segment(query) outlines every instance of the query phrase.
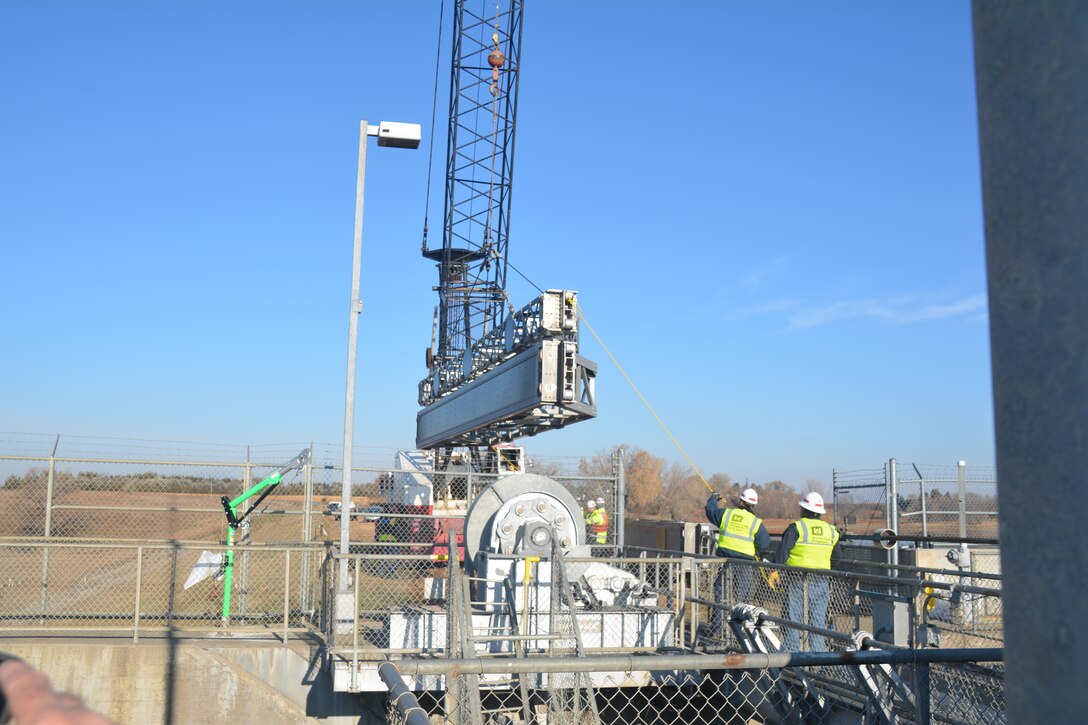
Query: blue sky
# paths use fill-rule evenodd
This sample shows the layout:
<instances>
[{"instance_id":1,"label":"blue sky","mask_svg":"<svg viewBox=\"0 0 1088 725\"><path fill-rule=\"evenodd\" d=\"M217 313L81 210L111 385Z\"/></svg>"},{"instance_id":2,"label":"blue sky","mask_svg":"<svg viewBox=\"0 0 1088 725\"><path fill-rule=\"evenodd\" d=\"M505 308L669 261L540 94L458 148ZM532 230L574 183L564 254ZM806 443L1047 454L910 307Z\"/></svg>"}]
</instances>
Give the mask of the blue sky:
<instances>
[{"instance_id":1,"label":"blue sky","mask_svg":"<svg viewBox=\"0 0 1088 725\"><path fill-rule=\"evenodd\" d=\"M526 10L509 259L540 287L577 289L587 317L701 469L751 481L830 482L832 470L877 466L892 456L906 462L993 465L992 401L970 16L967 0L893 4L861 2L533 2ZM426 136L419 152L370 148L365 219L356 446L381 450L413 445L416 388L430 334L436 271L420 254L437 41L438 2L6 3L0 11L0 61L6 71L0 128L0 312L6 352L0 357L0 431L250 443L341 440L358 119L421 122ZM583 352L600 364L597 420L524 441L535 456L579 456L622 442L677 461L681 457L584 328ZM431 211L432 244L441 218L448 55L444 36ZM511 299L523 305L534 291L512 273Z\"/></svg>"}]
</instances>

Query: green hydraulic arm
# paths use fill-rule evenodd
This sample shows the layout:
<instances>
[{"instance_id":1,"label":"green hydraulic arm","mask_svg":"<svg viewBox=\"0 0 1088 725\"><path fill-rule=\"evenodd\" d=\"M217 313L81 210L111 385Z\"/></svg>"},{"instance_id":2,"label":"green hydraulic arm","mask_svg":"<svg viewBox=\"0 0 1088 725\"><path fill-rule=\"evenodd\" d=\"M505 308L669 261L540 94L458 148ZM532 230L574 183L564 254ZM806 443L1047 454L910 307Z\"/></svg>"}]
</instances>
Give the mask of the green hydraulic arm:
<instances>
[{"instance_id":1,"label":"green hydraulic arm","mask_svg":"<svg viewBox=\"0 0 1088 725\"><path fill-rule=\"evenodd\" d=\"M246 519L281 482L286 474L302 468L310 462L311 452L309 447L288 462L232 500L223 495L221 502L225 512L228 524L227 541L227 550L224 567L224 581L222 611L222 620L228 620L230 615L232 578L234 558L233 547L233 535ZM244 513L238 515L238 507L256 495L257 498Z\"/></svg>"}]
</instances>

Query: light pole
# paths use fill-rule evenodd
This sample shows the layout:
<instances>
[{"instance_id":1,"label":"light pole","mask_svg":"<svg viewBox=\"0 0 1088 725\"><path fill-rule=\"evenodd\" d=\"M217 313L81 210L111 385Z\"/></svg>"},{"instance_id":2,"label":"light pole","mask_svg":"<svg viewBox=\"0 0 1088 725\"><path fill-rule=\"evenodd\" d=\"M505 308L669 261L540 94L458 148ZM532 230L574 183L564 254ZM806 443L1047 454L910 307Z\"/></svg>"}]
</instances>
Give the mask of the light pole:
<instances>
[{"instance_id":1,"label":"light pole","mask_svg":"<svg viewBox=\"0 0 1088 725\"><path fill-rule=\"evenodd\" d=\"M340 553L345 556L349 553L352 483L352 445L355 409L356 369L358 328L358 316L362 309L362 301L359 297L367 142L367 136L377 136L379 146L417 149L421 139L421 125L415 124L382 122L377 126L369 126L366 120L361 120L360 125L351 291L349 302L349 321L344 426L341 509ZM347 590L348 569L346 560L342 560L339 573L339 590Z\"/></svg>"}]
</instances>

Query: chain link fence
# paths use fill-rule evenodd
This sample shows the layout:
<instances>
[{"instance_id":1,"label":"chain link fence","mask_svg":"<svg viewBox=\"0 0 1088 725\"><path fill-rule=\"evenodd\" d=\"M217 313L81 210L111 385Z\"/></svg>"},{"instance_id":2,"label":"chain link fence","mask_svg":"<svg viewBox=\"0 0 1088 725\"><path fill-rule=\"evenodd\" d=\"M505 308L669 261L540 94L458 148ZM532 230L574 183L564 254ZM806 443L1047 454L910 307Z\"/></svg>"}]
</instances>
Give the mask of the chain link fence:
<instances>
[{"instance_id":1,"label":"chain link fence","mask_svg":"<svg viewBox=\"0 0 1088 725\"><path fill-rule=\"evenodd\" d=\"M253 630L284 636L298 631L317 632L324 608L319 575L326 550L318 546L224 546L203 544L29 541L25 542L0 542L0 631L27 633L72 630L116 631L130 633L137 642L141 636L166 631ZM233 584L226 590L225 562L232 555Z\"/></svg>"},{"instance_id":2,"label":"chain link fence","mask_svg":"<svg viewBox=\"0 0 1088 725\"><path fill-rule=\"evenodd\" d=\"M909 654L888 650L867 650L858 656L860 663L847 665L834 660L838 655L737 655L728 660L695 655L600 658L529 659L503 664L510 676L527 681L524 698L508 688L481 687L478 708L433 692L417 692L411 710L398 708L399 700L389 699L389 723L410 723L414 714L423 723L628 723L672 725L677 722L712 725L724 723L872 723L905 722L994 723L1005 722L1000 669L968 662L946 662L932 652L916 657L923 661L906 664ZM554 680L579 676L593 680L586 699L555 700L548 685ZM498 663L457 661L456 667L472 669L484 683L499 669ZM429 663L397 663L401 675L420 678L439 670Z\"/></svg>"},{"instance_id":3,"label":"chain link fence","mask_svg":"<svg viewBox=\"0 0 1088 725\"><path fill-rule=\"evenodd\" d=\"M429 722L670 723L681 717L692 723L749 722L923 722L1004 723L1003 672L1000 660L1000 594L994 578L964 577L955 571L925 577L913 568L871 564L869 572L807 572L777 565L711 557L652 555L563 559L561 568L546 561L515 566L513 579L541 589L540 595L511 596L518 618L504 619L472 588L473 578L450 566L445 600L422 596L419 579L425 560L397 575L404 598L390 609L378 607L365 578L367 569L381 564L379 551L350 556L358 583L344 619L356 619L335 637L338 656L352 659L352 672L364 661L390 658L401 670ZM594 566L608 566L612 589L629 597L605 602L579 600L579 582L601 589ZM391 699L389 714L391 722L409 721ZM584 670L577 663L597 659L597 664ZM626 572L639 586L622 581Z\"/></svg>"},{"instance_id":4,"label":"chain link fence","mask_svg":"<svg viewBox=\"0 0 1088 725\"><path fill-rule=\"evenodd\" d=\"M282 483L251 512L239 536L253 542L304 543L338 540L341 518L342 468L339 450L326 444L287 444L245 447L114 439L0 434L0 539L33 537L147 541L183 541L226 542L226 525L222 497L234 498L276 470L282 462L307 446L312 450L310 462L286 475ZM456 462L447 470L402 470L393 464L402 454L392 449L362 447L352 471L349 537L352 541L396 541L447 546L451 537L460 543L467 506L479 491L507 473L482 473ZM608 511L616 512L619 496L616 474L592 476L579 473L581 458L544 458L531 461L530 470L541 470L569 489L582 504L590 499L604 499ZM617 543L618 516L609 516L608 544Z\"/></svg>"},{"instance_id":5,"label":"chain link fence","mask_svg":"<svg viewBox=\"0 0 1088 725\"><path fill-rule=\"evenodd\" d=\"M340 511L341 475L336 448L316 446L311 459L254 508L228 547L222 497L238 496L270 473L300 446L163 451L154 444L106 455L110 441L74 439L66 451L55 440L35 439L14 444L0 436L0 626L0 632L117 631L134 639L183 632L239 631L284 639L302 633L323 639L331 660L350 671L348 691L374 690L360 678L383 661L397 665L404 688L388 701L390 722L442 722L653 723L692 722L1005 722L1000 648L1002 644L997 552L972 550L973 562L936 566L934 561L861 562L850 570L822 573L685 553L618 548L618 517L610 515L607 545L592 547L593 556L510 558L510 576L498 580L461 570L464 503L497 478L474 470L410 471L392 468L387 450L353 467L352 510ZM940 517L976 522L989 508L959 491L983 491L982 477L955 468L956 517L940 507L950 472L911 465L914 480L888 467L836 474L836 512L864 531L882 528L891 520L933 534ZM622 491L615 475L586 475L573 458L560 464L537 461L537 469L563 484L579 500L605 498L613 513ZM346 518L352 545L344 557L332 549ZM420 485L434 494L429 506L414 498ZM488 599L483 591L507 586L506 596ZM909 498L910 485L920 491L917 508Z\"/></svg>"},{"instance_id":6,"label":"chain link fence","mask_svg":"<svg viewBox=\"0 0 1088 725\"><path fill-rule=\"evenodd\" d=\"M879 468L833 471L833 482L835 523L841 530L864 535L889 526L903 536L997 539L997 486L995 470L991 467L968 466L962 461L954 465L904 464L893 459Z\"/></svg>"}]
</instances>

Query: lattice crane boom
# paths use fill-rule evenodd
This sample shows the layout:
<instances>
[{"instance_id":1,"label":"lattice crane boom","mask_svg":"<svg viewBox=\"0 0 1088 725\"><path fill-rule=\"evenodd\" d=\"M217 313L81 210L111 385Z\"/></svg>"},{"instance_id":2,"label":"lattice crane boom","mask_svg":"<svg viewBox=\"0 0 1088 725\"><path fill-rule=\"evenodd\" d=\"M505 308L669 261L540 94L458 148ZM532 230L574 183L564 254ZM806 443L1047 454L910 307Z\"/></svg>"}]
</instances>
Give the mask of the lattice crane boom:
<instances>
[{"instance_id":1,"label":"lattice crane boom","mask_svg":"<svg viewBox=\"0 0 1088 725\"><path fill-rule=\"evenodd\" d=\"M577 294L570 290L549 290L518 311L509 301L506 290L515 139L521 54L523 0L455 0L442 247L429 250L424 240L423 256L436 264L439 274L436 323L427 357L428 375L420 382L416 445L422 448L483 447L595 416L594 384L596 365L577 354Z\"/></svg>"}]
</instances>

